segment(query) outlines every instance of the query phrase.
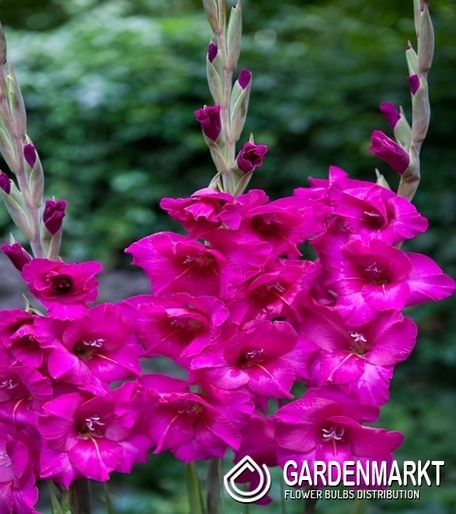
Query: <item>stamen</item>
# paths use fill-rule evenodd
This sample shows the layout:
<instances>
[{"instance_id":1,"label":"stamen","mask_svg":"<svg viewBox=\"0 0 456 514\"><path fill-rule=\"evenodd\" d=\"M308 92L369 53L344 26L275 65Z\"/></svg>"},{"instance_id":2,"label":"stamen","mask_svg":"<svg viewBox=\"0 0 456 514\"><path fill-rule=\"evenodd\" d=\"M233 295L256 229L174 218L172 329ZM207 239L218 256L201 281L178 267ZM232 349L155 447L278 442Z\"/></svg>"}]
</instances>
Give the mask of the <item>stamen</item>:
<instances>
[{"instance_id":1,"label":"stamen","mask_svg":"<svg viewBox=\"0 0 456 514\"><path fill-rule=\"evenodd\" d=\"M11 390L17 387L18 386L18 382L14 383L13 379L8 379L1 382L0 387L3 388L10 390Z\"/></svg>"},{"instance_id":2,"label":"stamen","mask_svg":"<svg viewBox=\"0 0 456 514\"><path fill-rule=\"evenodd\" d=\"M84 341L81 343L85 346L96 348L101 348L105 342L105 339L101 338L97 338L99 339L87 340L89 341Z\"/></svg>"},{"instance_id":3,"label":"stamen","mask_svg":"<svg viewBox=\"0 0 456 514\"><path fill-rule=\"evenodd\" d=\"M374 262L366 268L365 269L366 272L371 272L375 273L380 274L382 273L382 269L378 268L376 262Z\"/></svg>"},{"instance_id":4,"label":"stamen","mask_svg":"<svg viewBox=\"0 0 456 514\"><path fill-rule=\"evenodd\" d=\"M355 332L350 332L349 335L353 338L355 343L361 342L366 343L367 341L367 340L362 334Z\"/></svg>"},{"instance_id":5,"label":"stamen","mask_svg":"<svg viewBox=\"0 0 456 514\"><path fill-rule=\"evenodd\" d=\"M100 421L100 417L96 415L95 415L88 418L85 418L85 423L87 428L91 431L95 431L97 427L93 426L96 425L100 427L105 425L106 424Z\"/></svg>"},{"instance_id":6,"label":"stamen","mask_svg":"<svg viewBox=\"0 0 456 514\"><path fill-rule=\"evenodd\" d=\"M322 431L322 436L325 441L333 440L338 441L342 440L345 431L344 427L337 426L335 427L333 426L329 428L323 428Z\"/></svg>"}]
</instances>

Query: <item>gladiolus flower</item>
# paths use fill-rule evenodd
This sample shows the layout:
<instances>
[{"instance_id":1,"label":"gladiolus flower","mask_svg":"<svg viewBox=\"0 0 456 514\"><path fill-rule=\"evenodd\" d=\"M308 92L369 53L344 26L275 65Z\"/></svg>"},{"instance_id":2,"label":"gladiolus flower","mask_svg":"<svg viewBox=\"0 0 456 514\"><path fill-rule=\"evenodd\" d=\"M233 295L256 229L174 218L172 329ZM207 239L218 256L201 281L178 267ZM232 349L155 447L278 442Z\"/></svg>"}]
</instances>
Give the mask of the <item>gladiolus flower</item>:
<instances>
[{"instance_id":1,"label":"gladiolus flower","mask_svg":"<svg viewBox=\"0 0 456 514\"><path fill-rule=\"evenodd\" d=\"M91 261L80 263L67 263L45 259L34 258L22 268L22 276L32 294L46 306L50 315L60 319L74 319L86 313L88 304L96 300L98 281L93 277L103 269L100 263Z\"/></svg>"}]
</instances>

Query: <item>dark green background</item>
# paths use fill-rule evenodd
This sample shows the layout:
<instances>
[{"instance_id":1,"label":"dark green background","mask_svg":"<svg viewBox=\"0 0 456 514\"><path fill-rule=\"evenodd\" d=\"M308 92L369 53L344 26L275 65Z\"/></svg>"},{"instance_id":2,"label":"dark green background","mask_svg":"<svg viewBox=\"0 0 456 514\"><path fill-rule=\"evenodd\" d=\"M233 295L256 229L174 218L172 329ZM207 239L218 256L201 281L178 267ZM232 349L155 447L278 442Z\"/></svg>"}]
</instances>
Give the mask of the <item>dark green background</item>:
<instances>
[{"instance_id":1,"label":"dark green background","mask_svg":"<svg viewBox=\"0 0 456 514\"><path fill-rule=\"evenodd\" d=\"M211 101L205 82L205 54L210 32L199 1L193 0L45 0L1 0L0 17L6 28L10 59L20 80L28 109L29 133L39 152L45 168L48 194L69 202L62 256L68 259L101 259L108 269L129 265L122 250L136 239L155 231L176 228L157 207L162 196L186 196L209 182L214 171L192 111ZM251 186L265 188L272 197L291 194L294 187L305 185L308 176L326 176L328 166L335 163L357 177L372 180L377 166L394 186L398 181L392 170L368 153L370 133L375 129L390 130L378 110L378 104L386 100L403 105L406 113L411 113L404 50L408 40L414 41L411 1L320 0L312 1L244 0L245 36L240 66L252 69L254 82L244 141L252 131L257 142L269 145L269 153L263 166L257 170ZM383 410L381 425L405 432L406 442L396 455L401 460L446 460L442 487L421 489L421 502L323 502L321 512L398 512L448 514L456 511L456 396L454 388L456 367L454 299L439 303L413 309L408 313L419 323L420 337L412 358L397 368L392 387L392 400ZM437 43L436 56L429 80L432 109L431 129L422 151L422 182L414 203L430 221L431 229L403 248L430 254L448 274L456 275L455 109L456 105L456 6L451 0L434 0L431 4ZM181 466L165 456L158 456L129 479L113 485L117 513L185 512ZM11 230L5 211L0 209L0 230L5 235ZM227 500L227 512L237 514L246 510ZM253 508L251 512L278 512L278 508ZM300 511L295 504L289 503L290 513ZM133 486L134 494L126 493Z\"/></svg>"}]
</instances>

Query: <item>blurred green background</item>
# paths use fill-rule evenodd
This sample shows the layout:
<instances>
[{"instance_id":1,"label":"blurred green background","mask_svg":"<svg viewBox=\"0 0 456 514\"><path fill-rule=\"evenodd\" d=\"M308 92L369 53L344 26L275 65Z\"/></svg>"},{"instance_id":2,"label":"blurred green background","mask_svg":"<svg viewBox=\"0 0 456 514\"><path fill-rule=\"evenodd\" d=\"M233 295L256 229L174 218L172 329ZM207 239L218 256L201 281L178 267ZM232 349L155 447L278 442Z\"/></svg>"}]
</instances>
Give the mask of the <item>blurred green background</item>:
<instances>
[{"instance_id":1,"label":"blurred green background","mask_svg":"<svg viewBox=\"0 0 456 514\"><path fill-rule=\"evenodd\" d=\"M47 194L69 201L63 254L68 260L101 259L106 267L114 269L129 266L122 250L136 239L156 231L176 228L157 206L161 196L186 196L207 184L215 172L192 112L211 101L205 81L205 57L210 31L199 0L0 0L0 18L5 26L10 56L21 84L28 111L29 133L46 168ZM372 180L377 166L394 186L398 178L367 150L372 129L389 130L377 107L383 101L392 101L411 113L404 50L408 40L415 42L411 1L321 0L244 0L244 40L240 66L253 70L254 81L244 141L252 131L256 142L269 145L269 153L263 166L257 170L251 186L266 189L272 198L291 193L294 187L305 185L308 176L326 176L328 166L335 163L354 176ZM369 513L390 512L448 514L456 512L456 342L455 300L413 309L408 313L419 323L420 337L412 358L397 368L392 387L392 400L382 411L381 426L404 431L407 439L396 458L406 460L446 460L441 488L421 488L421 501L323 502L319 510L335 514L348 512ZM404 245L404 249L428 253L449 274L456 275L456 147L454 140L456 101L456 6L451 0L433 0L431 6L436 32L437 51L429 81L432 110L431 128L422 153L422 182L414 203L431 224L429 232ZM116 477L112 486L117 513L185 513L183 466L167 456L157 456L127 479ZM0 208L0 232L5 238L11 229L5 210ZM227 513L239 514L246 509L227 500ZM250 512L278 513L276 507L252 507ZM301 512L303 507L289 502L289 513Z\"/></svg>"}]
</instances>

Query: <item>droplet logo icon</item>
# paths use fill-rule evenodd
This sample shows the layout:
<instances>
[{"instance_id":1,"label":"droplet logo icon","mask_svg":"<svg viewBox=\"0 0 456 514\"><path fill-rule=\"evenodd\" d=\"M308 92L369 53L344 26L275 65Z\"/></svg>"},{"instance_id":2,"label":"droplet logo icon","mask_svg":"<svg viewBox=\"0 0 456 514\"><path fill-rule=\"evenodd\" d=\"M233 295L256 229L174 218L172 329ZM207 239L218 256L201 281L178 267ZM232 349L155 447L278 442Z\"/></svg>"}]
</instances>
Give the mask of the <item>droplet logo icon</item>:
<instances>
[{"instance_id":1,"label":"droplet logo icon","mask_svg":"<svg viewBox=\"0 0 456 514\"><path fill-rule=\"evenodd\" d=\"M227 492L235 501L242 503L253 503L263 498L269 492L271 485L271 477L268 469L266 465L262 463L261 467L249 456L247 455L228 472L223 476L224 485ZM254 490L248 491L244 491L238 488L234 481L246 471L259 474L259 481L258 485Z\"/></svg>"}]
</instances>

